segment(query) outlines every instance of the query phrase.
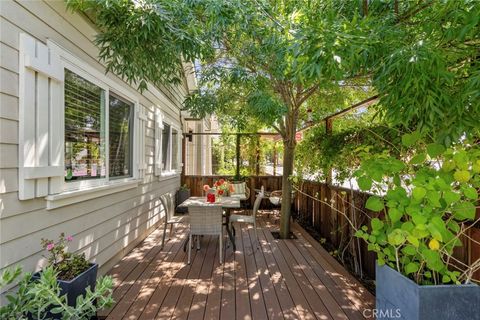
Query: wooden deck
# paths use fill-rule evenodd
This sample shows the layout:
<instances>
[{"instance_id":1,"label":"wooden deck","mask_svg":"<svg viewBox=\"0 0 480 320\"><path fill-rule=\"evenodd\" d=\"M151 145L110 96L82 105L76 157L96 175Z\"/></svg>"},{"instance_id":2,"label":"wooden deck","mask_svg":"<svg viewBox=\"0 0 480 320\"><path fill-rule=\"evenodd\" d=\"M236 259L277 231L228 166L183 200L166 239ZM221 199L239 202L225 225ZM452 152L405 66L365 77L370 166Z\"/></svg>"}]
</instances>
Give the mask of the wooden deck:
<instances>
[{"instance_id":1,"label":"wooden deck","mask_svg":"<svg viewBox=\"0 0 480 320\"><path fill-rule=\"evenodd\" d=\"M204 236L200 251L192 250L192 264L187 265L182 245L186 235L184 226L176 228L172 239L166 243L164 249L160 250L162 228L157 229L110 271L116 286L113 294L116 304L112 309L101 312L100 316L110 319L293 319L364 319L363 310L374 308L374 298L313 239L299 225L293 225L297 240L274 240L270 231L278 228L267 218L268 212L263 212L258 221L258 246L251 226L236 225L236 239L237 249L234 253L231 245L224 249L225 262L220 266L218 259L218 238Z\"/></svg>"}]
</instances>

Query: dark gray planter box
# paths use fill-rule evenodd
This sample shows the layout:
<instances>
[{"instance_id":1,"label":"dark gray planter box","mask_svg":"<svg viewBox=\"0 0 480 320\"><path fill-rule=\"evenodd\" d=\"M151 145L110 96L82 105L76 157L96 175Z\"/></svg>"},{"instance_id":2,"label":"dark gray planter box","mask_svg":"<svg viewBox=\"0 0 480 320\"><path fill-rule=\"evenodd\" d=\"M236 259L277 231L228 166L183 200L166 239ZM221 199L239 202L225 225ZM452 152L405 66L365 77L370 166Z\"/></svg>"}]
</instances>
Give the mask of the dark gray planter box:
<instances>
[{"instance_id":1,"label":"dark gray planter box","mask_svg":"<svg viewBox=\"0 0 480 320\"><path fill-rule=\"evenodd\" d=\"M181 213L183 214L188 213L188 207L178 207L179 205L189 198L191 193L190 190L191 189L181 189L177 191L176 196L176 213Z\"/></svg>"},{"instance_id":2,"label":"dark gray planter box","mask_svg":"<svg viewBox=\"0 0 480 320\"><path fill-rule=\"evenodd\" d=\"M480 320L480 287L474 284L454 285L419 285L390 267L376 265L376 305L377 319L433 320Z\"/></svg>"},{"instance_id":3,"label":"dark gray planter box","mask_svg":"<svg viewBox=\"0 0 480 320\"><path fill-rule=\"evenodd\" d=\"M70 281L66 281L57 279L60 289L60 296L67 295L67 302L69 306L75 307L77 297L81 295L85 296L87 287L90 287L91 291L94 291L96 282L98 268L98 264L94 263L91 263L89 268L85 271ZM40 271L32 275L32 280L40 279L41 271ZM52 315L49 311L47 317L55 319L60 315Z\"/></svg>"}]
</instances>

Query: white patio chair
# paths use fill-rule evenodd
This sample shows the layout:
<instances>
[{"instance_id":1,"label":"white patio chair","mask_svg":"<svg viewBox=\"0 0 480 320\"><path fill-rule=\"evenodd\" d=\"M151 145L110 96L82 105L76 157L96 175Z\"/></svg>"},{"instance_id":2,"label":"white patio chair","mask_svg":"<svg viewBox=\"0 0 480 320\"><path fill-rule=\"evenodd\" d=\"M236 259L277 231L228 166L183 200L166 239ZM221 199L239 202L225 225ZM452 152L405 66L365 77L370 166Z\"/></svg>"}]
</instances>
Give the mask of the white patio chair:
<instances>
[{"instance_id":1,"label":"white patio chair","mask_svg":"<svg viewBox=\"0 0 480 320\"><path fill-rule=\"evenodd\" d=\"M283 194L282 190L275 190L270 193L269 200L272 204L276 206L280 206L282 201L282 194ZM291 195L291 201L293 204L295 197L295 191L292 191Z\"/></svg>"},{"instance_id":2,"label":"white patio chair","mask_svg":"<svg viewBox=\"0 0 480 320\"><path fill-rule=\"evenodd\" d=\"M172 195L169 193L167 193L161 196L160 195L160 200L163 206L165 211L164 224L164 229L161 248L165 247L164 246L165 240L166 235L167 225L170 225L170 231L169 238L171 237L173 230L173 225L180 223L188 223L188 215L180 215L176 216L174 215L175 211L175 207Z\"/></svg>"},{"instance_id":3,"label":"white patio chair","mask_svg":"<svg viewBox=\"0 0 480 320\"><path fill-rule=\"evenodd\" d=\"M188 264L190 264L191 256L192 240L193 236L206 235L219 235L219 256L220 264L224 263L223 262L223 211L222 206L212 205L210 206L190 206L189 209L190 231L189 235L188 256ZM200 249L200 237L197 240L197 249Z\"/></svg>"},{"instance_id":4,"label":"white patio chair","mask_svg":"<svg viewBox=\"0 0 480 320\"><path fill-rule=\"evenodd\" d=\"M265 197L264 194L264 189L262 185L261 191L257 194L254 204L252 212L252 215L246 215L232 214L229 219L231 231L236 229L232 228L232 223L237 222L248 223L253 224L255 236L258 245L258 239L256 223L256 216L263 198Z\"/></svg>"}]
</instances>

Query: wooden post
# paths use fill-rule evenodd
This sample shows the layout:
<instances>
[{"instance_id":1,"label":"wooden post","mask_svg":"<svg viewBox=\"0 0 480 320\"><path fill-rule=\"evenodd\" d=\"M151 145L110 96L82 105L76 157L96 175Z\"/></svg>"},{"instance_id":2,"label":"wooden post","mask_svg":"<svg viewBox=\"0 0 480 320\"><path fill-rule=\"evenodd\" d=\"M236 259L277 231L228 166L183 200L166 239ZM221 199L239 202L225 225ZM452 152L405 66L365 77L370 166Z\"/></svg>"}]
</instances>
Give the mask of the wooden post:
<instances>
[{"instance_id":1,"label":"wooden post","mask_svg":"<svg viewBox=\"0 0 480 320\"><path fill-rule=\"evenodd\" d=\"M256 138L256 157L255 172L256 176L259 176L260 172L260 136L257 135Z\"/></svg>"},{"instance_id":2,"label":"wooden post","mask_svg":"<svg viewBox=\"0 0 480 320\"><path fill-rule=\"evenodd\" d=\"M328 117L325 121L325 128L327 136L329 136L332 134L333 124L333 119L329 118ZM326 181L327 185L330 185L332 182L332 170L333 169L329 168L327 174Z\"/></svg>"},{"instance_id":3,"label":"wooden post","mask_svg":"<svg viewBox=\"0 0 480 320\"><path fill-rule=\"evenodd\" d=\"M274 142L273 151L273 176L276 176L277 162L277 146L276 148L277 144L275 140Z\"/></svg>"},{"instance_id":4,"label":"wooden post","mask_svg":"<svg viewBox=\"0 0 480 320\"><path fill-rule=\"evenodd\" d=\"M182 163L181 180L181 185L185 184L185 179L186 161L186 142L187 138L185 136L182 140L182 154L181 159Z\"/></svg>"},{"instance_id":5,"label":"wooden post","mask_svg":"<svg viewBox=\"0 0 480 320\"><path fill-rule=\"evenodd\" d=\"M240 134L237 133L236 138L236 178L237 180L240 176L240 142L241 138Z\"/></svg>"},{"instance_id":6,"label":"wooden post","mask_svg":"<svg viewBox=\"0 0 480 320\"><path fill-rule=\"evenodd\" d=\"M362 0L362 13L365 18L368 14L368 4L369 0Z\"/></svg>"},{"instance_id":7,"label":"wooden post","mask_svg":"<svg viewBox=\"0 0 480 320\"><path fill-rule=\"evenodd\" d=\"M333 205L332 200L335 193L331 191L331 186L333 178L333 173L332 168L328 168L326 179L325 197L328 204L327 206L325 206L326 212L326 221L328 221L328 236L327 234L329 240L336 244L336 231L334 231L335 224L334 222L336 219L332 216L338 214L328 206L328 205L332 206ZM331 117L325 120L325 128L327 136L329 136L332 134L333 124Z\"/></svg>"}]
</instances>

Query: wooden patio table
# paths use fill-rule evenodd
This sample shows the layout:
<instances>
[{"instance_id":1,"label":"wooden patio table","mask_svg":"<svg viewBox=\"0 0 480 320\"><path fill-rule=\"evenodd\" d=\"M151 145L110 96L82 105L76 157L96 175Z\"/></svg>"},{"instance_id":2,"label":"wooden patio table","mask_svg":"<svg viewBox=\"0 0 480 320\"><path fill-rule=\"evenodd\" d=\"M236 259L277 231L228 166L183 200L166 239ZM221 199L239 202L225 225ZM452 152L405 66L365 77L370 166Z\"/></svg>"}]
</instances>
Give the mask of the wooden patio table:
<instances>
[{"instance_id":1,"label":"wooden patio table","mask_svg":"<svg viewBox=\"0 0 480 320\"><path fill-rule=\"evenodd\" d=\"M242 196L234 196L232 197L228 196L224 196L219 198L217 197L215 203L207 202L206 197L191 197L186 200L177 207L179 207L200 206L220 206L225 209L226 213L226 222L225 222L227 233L232 244L234 252L236 250L235 239L232 232L230 229L229 225L230 209L235 209L241 207L240 201L242 200Z\"/></svg>"}]
</instances>

